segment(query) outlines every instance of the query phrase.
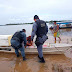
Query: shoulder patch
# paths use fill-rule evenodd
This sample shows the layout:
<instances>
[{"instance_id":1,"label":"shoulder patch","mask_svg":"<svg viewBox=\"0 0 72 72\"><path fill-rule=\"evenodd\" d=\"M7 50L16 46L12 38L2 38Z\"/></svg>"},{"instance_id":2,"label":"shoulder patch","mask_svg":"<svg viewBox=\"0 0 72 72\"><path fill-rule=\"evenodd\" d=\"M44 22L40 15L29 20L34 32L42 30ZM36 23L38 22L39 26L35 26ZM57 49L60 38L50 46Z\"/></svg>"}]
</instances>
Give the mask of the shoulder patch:
<instances>
[{"instance_id":1,"label":"shoulder patch","mask_svg":"<svg viewBox=\"0 0 72 72\"><path fill-rule=\"evenodd\" d=\"M40 27L44 27L45 25L45 23L44 23L40 25L42 26Z\"/></svg>"}]
</instances>

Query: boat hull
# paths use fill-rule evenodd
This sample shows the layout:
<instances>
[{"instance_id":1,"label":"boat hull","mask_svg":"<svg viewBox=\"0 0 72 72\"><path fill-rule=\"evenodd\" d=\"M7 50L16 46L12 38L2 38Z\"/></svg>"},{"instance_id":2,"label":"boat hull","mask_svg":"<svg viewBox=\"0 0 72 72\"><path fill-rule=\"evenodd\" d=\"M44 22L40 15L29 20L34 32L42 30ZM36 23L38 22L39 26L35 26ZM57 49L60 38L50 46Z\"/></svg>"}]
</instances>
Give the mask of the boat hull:
<instances>
[{"instance_id":1,"label":"boat hull","mask_svg":"<svg viewBox=\"0 0 72 72\"><path fill-rule=\"evenodd\" d=\"M67 47L44 47L43 50L43 54L65 54L63 53L71 47L69 46L65 46ZM0 52L11 53L15 53L15 50L11 47L0 47ZM36 47L34 48L25 48L25 53L28 54L38 54L37 48Z\"/></svg>"},{"instance_id":2,"label":"boat hull","mask_svg":"<svg viewBox=\"0 0 72 72\"><path fill-rule=\"evenodd\" d=\"M72 28L72 26L70 27L59 27L59 29L67 29ZM48 28L51 29L53 29L53 27Z\"/></svg>"},{"instance_id":3,"label":"boat hull","mask_svg":"<svg viewBox=\"0 0 72 72\"><path fill-rule=\"evenodd\" d=\"M43 54L63 54L66 50L67 49L71 47L72 47L72 44L68 44L60 43L50 43L46 41L43 46ZM0 35L0 52L13 53L15 53L15 50L12 48L10 43L11 35ZM33 46L29 46L26 48L25 49L25 53L28 54L38 54L37 48L34 43Z\"/></svg>"}]
</instances>

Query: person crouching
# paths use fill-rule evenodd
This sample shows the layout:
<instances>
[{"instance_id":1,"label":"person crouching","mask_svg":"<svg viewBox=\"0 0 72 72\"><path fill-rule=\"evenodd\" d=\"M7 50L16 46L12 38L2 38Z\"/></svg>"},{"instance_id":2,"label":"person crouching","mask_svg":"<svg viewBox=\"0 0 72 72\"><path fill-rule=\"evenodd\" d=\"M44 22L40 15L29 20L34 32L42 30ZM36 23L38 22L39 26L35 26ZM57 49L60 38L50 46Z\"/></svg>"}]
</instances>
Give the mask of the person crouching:
<instances>
[{"instance_id":1,"label":"person crouching","mask_svg":"<svg viewBox=\"0 0 72 72\"><path fill-rule=\"evenodd\" d=\"M26 45L27 40L26 39L26 33L25 35L26 30L24 29L22 29L22 31L15 32L11 39L11 45L15 50L16 56L19 57L19 51L18 50L22 51L21 52L22 58L23 56L23 61L26 60L25 55L25 50L24 49Z\"/></svg>"}]
</instances>

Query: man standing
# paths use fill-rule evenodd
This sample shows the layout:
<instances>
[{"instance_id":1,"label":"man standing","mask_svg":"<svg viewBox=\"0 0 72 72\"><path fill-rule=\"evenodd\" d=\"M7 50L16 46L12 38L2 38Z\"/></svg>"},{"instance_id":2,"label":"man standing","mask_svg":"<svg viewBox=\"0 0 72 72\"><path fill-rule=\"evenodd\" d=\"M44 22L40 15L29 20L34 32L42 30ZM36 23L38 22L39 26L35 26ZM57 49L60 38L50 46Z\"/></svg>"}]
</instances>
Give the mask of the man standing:
<instances>
[{"instance_id":1,"label":"man standing","mask_svg":"<svg viewBox=\"0 0 72 72\"><path fill-rule=\"evenodd\" d=\"M21 52L22 58L23 56L23 61L27 59L25 57L24 46L26 46L26 41L27 43L26 37L26 33L25 35L26 30L24 29L22 29L22 31L15 32L15 33L12 37L11 41L11 45L15 50L15 54L16 52L17 57L19 57L19 53L18 50L22 51Z\"/></svg>"},{"instance_id":2,"label":"man standing","mask_svg":"<svg viewBox=\"0 0 72 72\"><path fill-rule=\"evenodd\" d=\"M55 42L56 44L56 37L60 38L59 39L59 44L61 40L61 38L59 36L59 25L55 23L57 22L55 20L54 22L53 33L54 34Z\"/></svg>"},{"instance_id":3,"label":"man standing","mask_svg":"<svg viewBox=\"0 0 72 72\"><path fill-rule=\"evenodd\" d=\"M39 18L36 14L34 17L34 21L35 21L33 25L31 36L32 41L33 41L35 34L37 36L36 39L35 43L37 47L38 53L38 58L41 60L38 62L45 63L44 56L43 58L42 46L44 42L48 39L47 35L46 35L48 31L48 27L45 22L45 21L39 19Z\"/></svg>"}]
</instances>

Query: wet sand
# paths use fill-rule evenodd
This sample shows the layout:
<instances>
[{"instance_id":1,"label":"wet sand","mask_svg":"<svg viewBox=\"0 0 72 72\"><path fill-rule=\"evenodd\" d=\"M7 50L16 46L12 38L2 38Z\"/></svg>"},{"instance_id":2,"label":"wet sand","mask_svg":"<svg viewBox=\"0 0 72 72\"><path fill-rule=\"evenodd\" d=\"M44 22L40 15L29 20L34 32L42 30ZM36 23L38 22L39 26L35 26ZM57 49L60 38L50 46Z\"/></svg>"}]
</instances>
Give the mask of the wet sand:
<instances>
[{"instance_id":1,"label":"wet sand","mask_svg":"<svg viewBox=\"0 0 72 72\"><path fill-rule=\"evenodd\" d=\"M72 59L68 58L64 55L44 55L44 56L46 63L40 63L38 62L39 60L37 56L38 55L26 55L27 60L25 61L22 60L22 58L21 54L19 58L17 58L15 54L11 54L10 52L10 54L6 53L0 53L0 72L72 72ZM72 37L70 36L61 36L63 35L60 36L62 40L61 39L61 43L70 44L72 44ZM54 43L54 38L51 34L51 37L49 34L49 39L46 41L49 43ZM58 37L57 39L57 44L58 42Z\"/></svg>"},{"instance_id":2,"label":"wet sand","mask_svg":"<svg viewBox=\"0 0 72 72\"><path fill-rule=\"evenodd\" d=\"M22 58L21 54L19 58L17 58L15 54L1 53L0 54L0 72L72 72L72 59L68 58L63 55L44 55L44 56L46 63L40 63L38 62L39 60L37 56L38 55L26 55L27 60L25 61L22 60Z\"/></svg>"}]
</instances>

